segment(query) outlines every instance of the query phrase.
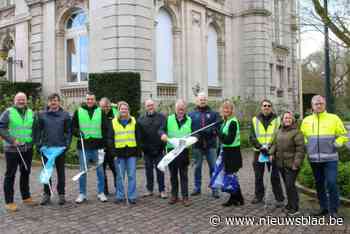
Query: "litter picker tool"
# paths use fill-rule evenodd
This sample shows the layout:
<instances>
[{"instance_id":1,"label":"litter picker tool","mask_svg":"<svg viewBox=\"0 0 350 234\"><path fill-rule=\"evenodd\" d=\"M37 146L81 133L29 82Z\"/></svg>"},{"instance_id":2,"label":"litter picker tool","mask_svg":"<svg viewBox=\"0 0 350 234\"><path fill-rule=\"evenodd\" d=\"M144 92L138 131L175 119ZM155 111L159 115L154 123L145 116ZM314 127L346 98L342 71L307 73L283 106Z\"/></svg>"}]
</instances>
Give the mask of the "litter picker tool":
<instances>
[{"instance_id":1,"label":"litter picker tool","mask_svg":"<svg viewBox=\"0 0 350 234\"><path fill-rule=\"evenodd\" d=\"M28 171L28 167L20 150L18 146L16 146L16 149L22 161L26 171Z\"/></svg>"}]
</instances>

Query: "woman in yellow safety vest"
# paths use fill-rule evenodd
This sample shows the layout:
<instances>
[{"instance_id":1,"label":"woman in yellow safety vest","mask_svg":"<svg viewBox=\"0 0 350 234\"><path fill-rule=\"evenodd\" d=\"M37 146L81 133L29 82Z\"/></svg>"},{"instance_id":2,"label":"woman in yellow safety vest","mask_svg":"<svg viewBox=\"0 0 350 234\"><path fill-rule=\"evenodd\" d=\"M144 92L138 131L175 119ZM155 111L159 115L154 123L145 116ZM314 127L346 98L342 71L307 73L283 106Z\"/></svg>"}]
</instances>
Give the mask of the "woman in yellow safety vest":
<instances>
[{"instance_id":1,"label":"woman in yellow safety vest","mask_svg":"<svg viewBox=\"0 0 350 234\"><path fill-rule=\"evenodd\" d=\"M137 125L134 117L130 115L129 111L129 107L128 103L122 101L118 103L119 115L115 117L112 121L112 125L109 129L107 136L108 140L108 144L111 150L112 154L116 158L114 162L117 173L116 179L117 183L117 187L116 198L115 203L119 203L124 202L124 200L128 199L129 204L136 204L137 195L136 186L136 163L139 152L136 139L137 139L136 132ZM124 181L125 174L127 174L128 181L127 196L126 198L125 194L123 181Z\"/></svg>"}]
</instances>

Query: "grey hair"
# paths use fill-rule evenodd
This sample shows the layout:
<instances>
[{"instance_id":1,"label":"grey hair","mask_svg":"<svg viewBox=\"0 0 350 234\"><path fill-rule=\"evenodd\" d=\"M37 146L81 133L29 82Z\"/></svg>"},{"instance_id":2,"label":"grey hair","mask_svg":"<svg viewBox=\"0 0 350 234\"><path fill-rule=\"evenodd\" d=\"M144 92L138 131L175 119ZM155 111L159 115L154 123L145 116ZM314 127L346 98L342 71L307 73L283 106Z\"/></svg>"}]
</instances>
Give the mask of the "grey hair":
<instances>
[{"instance_id":1,"label":"grey hair","mask_svg":"<svg viewBox=\"0 0 350 234\"><path fill-rule=\"evenodd\" d=\"M111 104L110 98L109 100L107 97L102 97L100 100L100 104L102 102L106 102L107 104Z\"/></svg>"},{"instance_id":2,"label":"grey hair","mask_svg":"<svg viewBox=\"0 0 350 234\"><path fill-rule=\"evenodd\" d=\"M323 100L325 103L325 98L323 96L319 95L316 95L312 97L311 104L313 104L320 100Z\"/></svg>"},{"instance_id":3,"label":"grey hair","mask_svg":"<svg viewBox=\"0 0 350 234\"><path fill-rule=\"evenodd\" d=\"M183 99L179 99L176 101L175 108L176 108L180 105L184 105L186 108L186 103Z\"/></svg>"}]
</instances>

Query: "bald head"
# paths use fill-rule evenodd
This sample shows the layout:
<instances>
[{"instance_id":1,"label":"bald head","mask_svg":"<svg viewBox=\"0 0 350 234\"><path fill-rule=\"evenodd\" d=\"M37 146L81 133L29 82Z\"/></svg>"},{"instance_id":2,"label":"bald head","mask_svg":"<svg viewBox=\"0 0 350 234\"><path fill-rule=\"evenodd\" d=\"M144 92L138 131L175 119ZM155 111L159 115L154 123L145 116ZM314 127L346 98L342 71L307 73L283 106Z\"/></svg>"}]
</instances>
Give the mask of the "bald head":
<instances>
[{"instance_id":1,"label":"bald head","mask_svg":"<svg viewBox=\"0 0 350 234\"><path fill-rule=\"evenodd\" d=\"M22 92L18 92L15 96L14 99L14 103L16 107L21 108L25 108L27 105L27 98L26 94Z\"/></svg>"},{"instance_id":2,"label":"bald head","mask_svg":"<svg viewBox=\"0 0 350 234\"><path fill-rule=\"evenodd\" d=\"M145 102L145 108L147 112L147 113L152 114L156 111L156 106L155 102L151 99L147 99Z\"/></svg>"},{"instance_id":3,"label":"bald head","mask_svg":"<svg viewBox=\"0 0 350 234\"><path fill-rule=\"evenodd\" d=\"M186 104L184 100L180 99L176 102L175 107L175 111L178 118L181 119L183 118L186 112Z\"/></svg>"},{"instance_id":4,"label":"bald head","mask_svg":"<svg viewBox=\"0 0 350 234\"><path fill-rule=\"evenodd\" d=\"M207 95L203 92L199 92L201 93L198 93L196 100L197 107L198 106L202 108L207 106L208 102Z\"/></svg>"}]
</instances>

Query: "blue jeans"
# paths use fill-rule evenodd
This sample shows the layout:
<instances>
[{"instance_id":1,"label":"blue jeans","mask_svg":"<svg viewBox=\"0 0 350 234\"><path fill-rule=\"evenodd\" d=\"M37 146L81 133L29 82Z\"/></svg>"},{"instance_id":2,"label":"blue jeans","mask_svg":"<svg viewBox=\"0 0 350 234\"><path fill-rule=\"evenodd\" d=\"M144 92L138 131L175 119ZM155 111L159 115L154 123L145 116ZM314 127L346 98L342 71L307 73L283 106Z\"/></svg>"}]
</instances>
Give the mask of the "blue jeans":
<instances>
[{"instance_id":1,"label":"blue jeans","mask_svg":"<svg viewBox=\"0 0 350 234\"><path fill-rule=\"evenodd\" d=\"M103 193L105 184L104 183L104 178L103 167L101 166L96 169L97 183L97 189L98 193ZM90 161L92 161L97 164L98 158L98 150L87 150L86 148L85 152L86 156L87 166L89 165ZM79 189L80 193L85 195L87 194L86 187L87 182L87 178L86 173L79 178ZM87 168L85 168L84 156L82 150L78 150L80 167L80 170L83 171Z\"/></svg>"},{"instance_id":2,"label":"blue jeans","mask_svg":"<svg viewBox=\"0 0 350 234\"><path fill-rule=\"evenodd\" d=\"M127 158L118 158L114 160L116 172L117 172L116 185L117 188L116 197L117 200L124 200L125 198L124 184L125 178L125 173L127 173L128 179L128 187L127 196L129 200L136 200L137 196L136 185L136 157L129 157Z\"/></svg>"},{"instance_id":3,"label":"blue jeans","mask_svg":"<svg viewBox=\"0 0 350 234\"><path fill-rule=\"evenodd\" d=\"M317 194L320 204L320 208L323 210L327 210L331 213L336 213L339 206L339 195L337 185L338 161L329 161L331 162L310 163L312 168L315 179ZM329 196L326 195L328 191Z\"/></svg>"},{"instance_id":4,"label":"blue jeans","mask_svg":"<svg viewBox=\"0 0 350 234\"><path fill-rule=\"evenodd\" d=\"M203 150L195 148L193 148L192 153L194 160L195 165L194 178L194 182L195 186L194 190L198 192L202 191L201 190L202 172L202 166L203 158L205 155L208 164L210 175L209 174L209 179L210 179L213 172L214 172L216 160L216 150L215 148L211 148L207 150Z\"/></svg>"}]
</instances>

